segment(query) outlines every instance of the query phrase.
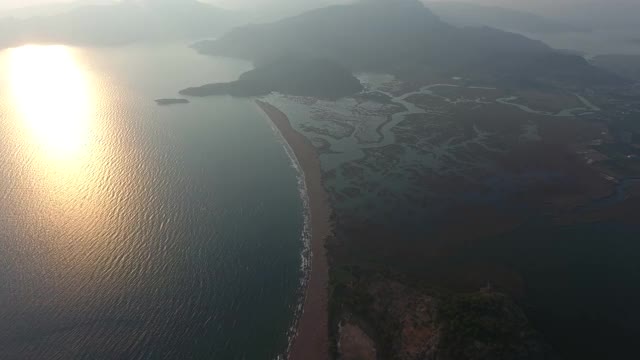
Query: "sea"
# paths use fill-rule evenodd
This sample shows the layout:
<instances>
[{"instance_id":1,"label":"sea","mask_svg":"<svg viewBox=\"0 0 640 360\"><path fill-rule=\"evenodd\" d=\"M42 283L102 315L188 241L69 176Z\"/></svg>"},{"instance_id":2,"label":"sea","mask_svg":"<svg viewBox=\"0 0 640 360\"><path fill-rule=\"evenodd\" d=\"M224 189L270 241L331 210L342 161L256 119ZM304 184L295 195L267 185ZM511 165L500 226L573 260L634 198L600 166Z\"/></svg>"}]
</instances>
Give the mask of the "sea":
<instances>
[{"instance_id":1,"label":"sea","mask_svg":"<svg viewBox=\"0 0 640 360\"><path fill-rule=\"evenodd\" d=\"M232 59L201 56L181 42L105 48L83 48L55 45L29 45L0 51L0 321L0 359L275 359L286 353L303 287L305 208L299 184L300 175L268 120L252 101L227 97L192 99L188 105L157 106L154 99L175 97L180 89L207 83L233 80L252 67L250 63Z\"/></svg>"}]
</instances>

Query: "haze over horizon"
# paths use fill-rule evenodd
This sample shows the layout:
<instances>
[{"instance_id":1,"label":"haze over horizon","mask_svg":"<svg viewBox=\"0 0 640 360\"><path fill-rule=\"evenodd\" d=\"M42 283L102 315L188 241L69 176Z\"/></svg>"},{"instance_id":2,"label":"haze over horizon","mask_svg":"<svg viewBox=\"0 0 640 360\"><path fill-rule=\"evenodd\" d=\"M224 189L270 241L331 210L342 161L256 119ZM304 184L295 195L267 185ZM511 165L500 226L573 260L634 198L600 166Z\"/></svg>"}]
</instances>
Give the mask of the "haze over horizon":
<instances>
[{"instance_id":1,"label":"haze over horizon","mask_svg":"<svg viewBox=\"0 0 640 360\"><path fill-rule=\"evenodd\" d=\"M426 3L435 2L464 3L487 6L496 6L521 11L525 11L581 26L591 26L603 29L616 29L624 28L639 33L635 14L640 13L640 2L633 0L562 0L558 1L548 0L532 1L528 0L421 0ZM302 12L310 9L322 7L333 4L348 3L357 0L198 0L225 9L245 11L255 21L270 21ZM77 4L102 3L113 1L166 1L168 0L2 0L0 4L0 16L14 16L22 18L31 16L32 10L25 14L24 9L55 6L53 11L60 11L55 5L75 3ZM38 15L47 14L46 10L34 13ZM170 0L177 2L186 0Z\"/></svg>"},{"instance_id":2,"label":"haze over horizon","mask_svg":"<svg viewBox=\"0 0 640 360\"><path fill-rule=\"evenodd\" d=\"M60 3L74 3L72 2L81 3L86 2L88 3L94 0L3 0L0 4L0 10L14 9L32 6L44 5ZM209 3L223 7L230 8L246 8L257 5L264 6L269 3L273 3L273 0L205 0L201 2ZM279 0L278 3L286 4L290 5L294 4L298 4L302 1L288 0ZM338 1L319 0L307 1L316 3L320 6L326 4Z\"/></svg>"},{"instance_id":3,"label":"haze over horizon","mask_svg":"<svg viewBox=\"0 0 640 360\"><path fill-rule=\"evenodd\" d=\"M556 10L566 11L577 6L594 5L606 5L610 7L631 6L638 6L638 2L634 0L609 0L605 2L598 0L563 0L559 1L549 0L465 0L430 0L441 2L463 2L484 5L498 6L523 10L540 12L548 14ZM321 6L332 3L348 2L348 0L201 0L221 7L234 8L248 8L258 6L263 6L277 4L288 6L305 2L314 6ZM0 10L55 3L86 2L90 2L94 0L3 0L0 4Z\"/></svg>"}]
</instances>

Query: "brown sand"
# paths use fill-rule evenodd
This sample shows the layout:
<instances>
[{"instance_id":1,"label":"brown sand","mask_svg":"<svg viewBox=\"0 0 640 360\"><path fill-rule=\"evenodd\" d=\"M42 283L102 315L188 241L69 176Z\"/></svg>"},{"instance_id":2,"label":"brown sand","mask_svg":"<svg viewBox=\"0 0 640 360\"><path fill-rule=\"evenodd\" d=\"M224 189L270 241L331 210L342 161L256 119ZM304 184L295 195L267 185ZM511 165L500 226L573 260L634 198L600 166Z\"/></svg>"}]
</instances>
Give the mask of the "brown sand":
<instances>
[{"instance_id":1,"label":"brown sand","mask_svg":"<svg viewBox=\"0 0 640 360\"><path fill-rule=\"evenodd\" d=\"M311 269L307 285L302 313L298 323L297 333L292 342L289 355L289 360L329 360L328 324L328 288L328 266L325 247L325 240L331 233L331 210L326 192L322 184L321 167L316 150L309 140L292 127L286 115L273 106L265 102L257 100L258 105L268 116L292 149L303 171L310 204L311 230Z\"/></svg>"},{"instance_id":2,"label":"brown sand","mask_svg":"<svg viewBox=\"0 0 640 360\"><path fill-rule=\"evenodd\" d=\"M377 360L377 354L373 340L358 326L350 322L345 323L340 330L340 341L339 358L343 360Z\"/></svg>"}]
</instances>

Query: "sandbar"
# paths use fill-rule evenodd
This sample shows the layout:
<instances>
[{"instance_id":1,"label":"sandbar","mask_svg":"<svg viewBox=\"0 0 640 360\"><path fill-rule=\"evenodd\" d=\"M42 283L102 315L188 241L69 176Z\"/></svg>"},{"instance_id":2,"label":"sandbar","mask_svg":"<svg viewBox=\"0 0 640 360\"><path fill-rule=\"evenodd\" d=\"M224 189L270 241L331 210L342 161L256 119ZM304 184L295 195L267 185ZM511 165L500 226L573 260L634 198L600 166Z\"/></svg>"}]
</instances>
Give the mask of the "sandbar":
<instances>
[{"instance_id":1,"label":"sandbar","mask_svg":"<svg viewBox=\"0 0 640 360\"><path fill-rule=\"evenodd\" d=\"M326 191L322 183L322 173L320 161L315 148L308 139L293 128L287 116L273 105L256 99L257 104L273 123L293 151L303 173L309 199L311 230L311 267L305 292L303 309L298 320L296 333L291 342L288 356L289 360L329 360L328 301L328 265L325 246L325 241L332 233L331 209Z\"/></svg>"}]
</instances>

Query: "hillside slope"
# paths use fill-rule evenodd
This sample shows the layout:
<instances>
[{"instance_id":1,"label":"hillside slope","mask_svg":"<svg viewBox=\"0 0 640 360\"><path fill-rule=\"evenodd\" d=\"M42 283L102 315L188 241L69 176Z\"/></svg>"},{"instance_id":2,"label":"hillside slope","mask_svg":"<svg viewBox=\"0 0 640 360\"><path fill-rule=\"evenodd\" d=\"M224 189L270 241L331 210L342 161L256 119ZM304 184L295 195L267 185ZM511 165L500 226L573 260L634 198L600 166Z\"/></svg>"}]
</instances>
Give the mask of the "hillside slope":
<instances>
[{"instance_id":1,"label":"hillside slope","mask_svg":"<svg viewBox=\"0 0 640 360\"><path fill-rule=\"evenodd\" d=\"M333 60L357 71L371 71L391 73L404 79L417 80L431 77L462 76L486 81L519 84L537 81L560 83L572 86L585 86L615 83L620 79L590 65L580 57L559 53L543 43L515 34L487 27L475 28L459 28L444 22L417 0L369 0L350 5L338 5L312 11L273 23L247 26L235 29L217 40L199 42L193 46L204 54L230 56L251 60L258 64L272 61L284 54L293 52L306 56Z\"/></svg>"}]
</instances>

